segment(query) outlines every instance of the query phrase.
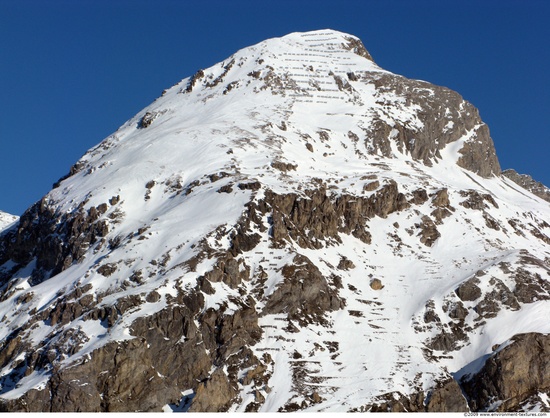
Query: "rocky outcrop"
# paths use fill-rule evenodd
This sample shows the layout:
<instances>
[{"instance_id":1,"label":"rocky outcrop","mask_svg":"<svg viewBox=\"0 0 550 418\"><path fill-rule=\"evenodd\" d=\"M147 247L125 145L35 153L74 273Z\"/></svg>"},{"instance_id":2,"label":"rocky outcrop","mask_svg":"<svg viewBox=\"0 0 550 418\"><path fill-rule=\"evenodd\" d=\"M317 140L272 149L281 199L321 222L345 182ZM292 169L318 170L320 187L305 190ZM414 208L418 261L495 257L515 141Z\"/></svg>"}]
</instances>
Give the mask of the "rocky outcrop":
<instances>
[{"instance_id":1,"label":"rocky outcrop","mask_svg":"<svg viewBox=\"0 0 550 418\"><path fill-rule=\"evenodd\" d=\"M114 220L122 214L111 208L106 203L84 210L82 206L73 212L65 214L59 214L51 207L46 199L42 199L26 211L21 217L17 228L7 231L0 243L0 266L10 259L17 264L7 272L0 271L0 283L4 283L14 272L36 259L36 264L32 272L31 285L37 284L62 271L82 259L88 249L95 244L101 246L106 244L104 238L109 230L109 222Z\"/></svg>"},{"instance_id":2,"label":"rocky outcrop","mask_svg":"<svg viewBox=\"0 0 550 418\"><path fill-rule=\"evenodd\" d=\"M85 411L89 412L138 410L145 411L158 410L159 403L166 399L178 399L178 393L169 383L159 376L153 364L158 360L154 358L155 350L149 350L146 341L141 338L119 343L111 343L96 351L87 359L81 360L78 364L58 370L50 369L51 376L45 388L41 390L33 389L16 400L3 400L0 404L2 410L12 412L38 412Z\"/></svg>"},{"instance_id":3,"label":"rocky outcrop","mask_svg":"<svg viewBox=\"0 0 550 418\"><path fill-rule=\"evenodd\" d=\"M526 174L520 174L516 171L512 169L509 169L502 171L502 175L508 178L525 189L529 191L544 200L550 202L550 188L539 182L535 180L530 176Z\"/></svg>"},{"instance_id":4,"label":"rocky outcrop","mask_svg":"<svg viewBox=\"0 0 550 418\"><path fill-rule=\"evenodd\" d=\"M468 412L469 408L465 397L457 381L452 378L438 383L436 387L430 392L427 400L426 407L426 412Z\"/></svg>"},{"instance_id":5,"label":"rocky outcrop","mask_svg":"<svg viewBox=\"0 0 550 418\"><path fill-rule=\"evenodd\" d=\"M114 329L127 313L144 303L155 303L162 297L155 291L143 297L137 295L120 298L112 305L96 306L99 301L90 292L91 286L79 288L36 316L27 327L42 319L59 329L53 332L61 338L51 338L46 346L20 361L9 378L15 381L32 372L51 374L45 390L32 390L17 400L3 402L0 407L8 411L89 411L158 410L159 405L178 404L181 395L175 387L192 389L196 393L188 409L194 411L225 411L236 394L241 371L251 367L256 371L253 378L245 378L262 389L265 385L267 368L262 361L249 350L263 334L257 322L260 314L286 313L289 320L304 325L312 322L323 323L325 312L342 308L345 304L338 296L339 281L326 279L307 258L297 255L293 263L283 267L282 272L285 279L269 297L262 312L256 311L254 299L232 300L241 307L226 311L227 307L204 309L204 294L213 294L212 284L222 282L235 289L243 282L251 279L249 270L238 256L251 250L258 244L258 235L250 231L261 225L261 217L277 206L275 197L268 206L265 202L247 204L248 209L235 227L228 252L215 254L217 260L212 269L198 278L195 292L179 293L177 298L168 297L166 308L152 315L136 318L129 330L133 339L120 343L110 343L94 351L89 358L60 369L60 362L78 351L88 339L84 334L72 333L61 328L80 318L86 321L100 321L104 327ZM54 225L64 225L62 239L86 239L96 222L109 209L106 204L86 211L77 211L65 224L55 221L55 214L44 205L34 209L34 223L50 228ZM2 348L2 366L14 361L28 349L18 335L25 330L20 328ZM381 215L392 208L397 195L395 187L389 187L394 193L383 192L374 206ZM61 248L54 256L41 248L37 239L36 246L27 256L62 258L67 248ZM28 219L15 236L26 236L9 254L33 242L32 235L25 235ZM108 263L100 266L97 271L106 278L117 271L116 266ZM295 219L298 223L305 210L298 203ZM251 405L252 410L262 404L262 395L258 392L258 401ZM319 225L319 239L326 237L323 225ZM206 254L215 255L205 247ZM239 188L247 189L248 183Z\"/></svg>"},{"instance_id":6,"label":"rocky outcrop","mask_svg":"<svg viewBox=\"0 0 550 418\"><path fill-rule=\"evenodd\" d=\"M379 396L376 402L370 405L366 405L353 412L460 412L466 412L470 411L466 400L458 383L452 377L448 376L448 378L438 381L434 387L426 393L422 392L414 393L410 395L405 395L399 392L392 392Z\"/></svg>"},{"instance_id":7,"label":"rocky outcrop","mask_svg":"<svg viewBox=\"0 0 550 418\"><path fill-rule=\"evenodd\" d=\"M232 399L237 395L237 391L235 387L233 387L224 372L220 369L216 369L210 378L206 382L199 384L189 412L221 412L226 411L229 406Z\"/></svg>"},{"instance_id":8,"label":"rocky outcrop","mask_svg":"<svg viewBox=\"0 0 550 418\"><path fill-rule=\"evenodd\" d=\"M200 292L188 294L180 293L178 297L168 301L169 306L153 315L139 317L130 326L131 340L110 343L65 367L59 367L62 360L72 354L64 348L68 343L74 352L78 351L78 334L65 331L62 338L52 338L49 344L29 355L15 368L12 378L16 380L16 374L27 375L33 372L50 374L47 384L43 390L31 390L17 400L3 400L0 404L0 409L11 412L20 411L44 412L49 411L86 411L90 412L125 411L159 411L162 406L169 404L177 405L181 397L181 388L190 388L196 393L190 410L205 411L224 411L234 395L241 370L261 366L262 361L254 356L249 347L255 344L261 336L262 332L258 325L258 316L253 304L242 305L242 309L232 311L208 309L203 312L204 302ZM15 337L11 346L3 346L1 362L6 364L16 356L23 354L19 338ZM227 367L228 375L219 369L210 374L211 369L218 365ZM114 328L117 318L112 323L106 321L105 326ZM259 384L266 367L263 372L258 374ZM123 302L119 299L119 313ZM88 315L88 320L93 320L94 315Z\"/></svg>"},{"instance_id":9,"label":"rocky outcrop","mask_svg":"<svg viewBox=\"0 0 550 418\"><path fill-rule=\"evenodd\" d=\"M489 357L480 371L471 376L466 376L462 382L462 386L467 396L470 407L473 411L521 411L522 404L541 393L548 393L550 389L550 336L536 333L515 335L504 347L500 348Z\"/></svg>"},{"instance_id":10,"label":"rocky outcrop","mask_svg":"<svg viewBox=\"0 0 550 418\"><path fill-rule=\"evenodd\" d=\"M380 397L376 403L362 407L359 411L382 412L465 412L496 411L518 412L529 411L533 406L547 412L550 408L546 406L545 396L550 390L550 336L536 333L514 335L510 341L495 347L495 351L488 358L480 370L473 374L464 376L459 383L451 377L440 381L426 395L419 393L406 396L400 393L389 393Z\"/></svg>"},{"instance_id":11,"label":"rocky outcrop","mask_svg":"<svg viewBox=\"0 0 550 418\"><path fill-rule=\"evenodd\" d=\"M273 294L269 296L264 310L266 314L286 313L289 320L296 322L303 326L313 322L318 323L324 323L324 314L328 311L338 310L344 307L344 302L338 295L338 285L331 286L312 262L304 256L296 255L292 263L283 267L281 273L285 279Z\"/></svg>"},{"instance_id":12,"label":"rocky outcrop","mask_svg":"<svg viewBox=\"0 0 550 418\"><path fill-rule=\"evenodd\" d=\"M466 141L459 153L458 165L483 177L500 176L500 167L492 139L490 137L488 127L482 123L477 109L455 92L446 88L390 74L375 76L373 82L382 98L385 92L391 92L405 99L407 105L421 109L417 114L420 124L403 124L397 121L392 124L387 123L387 116L377 118L368 130L368 142L374 147L374 151L388 157L392 156L390 142L394 141L401 152L410 154L412 158L430 166L441 157L440 151L447 145L458 140L469 132L474 132L474 140Z\"/></svg>"},{"instance_id":13,"label":"rocky outcrop","mask_svg":"<svg viewBox=\"0 0 550 418\"><path fill-rule=\"evenodd\" d=\"M422 217L420 224L417 224L417 226L420 230L419 234L421 242L430 248L441 235L437 229L435 223L426 215Z\"/></svg>"},{"instance_id":14,"label":"rocky outcrop","mask_svg":"<svg viewBox=\"0 0 550 418\"><path fill-rule=\"evenodd\" d=\"M457 162L458 165L479 175L486 178L500 175L501 171L500 165L497 157L492 139L491 140L488 126L484 124L479 124L475 130L475 141L466 141L463 146L459 151L461 155ZM481 119L477 119L477 123L481 123Z\"/></svg>"},{"instance_id":15,"label":"rocky outcrop","mask_svg":"<svg viewBox=\"0 0 550 418\"><path fill-rule=\"evenodd\" d=\"M531 266L541 267L545 277L549 270L546 263L532 256L522 255L514 269L509 263L502 262L490 269L480 270L465 280L442 300L439 313L433 300L427 302L422 316L419 315L415 321L415 329L420 332L430 329L435 334L425 342L428 356L433 356L432 350L442 352L446 354L460 349L470 341L470 335L473 330L483 326L492 318L496 318L504 311L520 311L525 304L531 304L550 299L550 284L541 274L530 271Z\"/></svg>"},{"instance_id":16,"label":"rocky outcrop","mask_svg":"<svg viewBox=\"0 0 550 418\"><path fill-rule=\"evenodd\" d=\"M343 44L342 47L353 52L358 55L368 59L373 62L374 62L373 58L372 57L366 49L361 41L357 38L349 36L350 37L346 37L346 39L347 43Z\"/></svg>"},{"instance_id":17,"label":"rocky outcrop","mask_svg":"<svg viewBox=\"0 0 550 418\"><path fill-rule=\"evenodd\" d=\"M295 194L280 195L267 191L265 200L259 205L266 204L268 210L272 210L272 233L274 241L282 245L286 242L293 241L303 248L320 248L330 242L340 243L339 233L350 234L366 243L371 243L371 234L368 230L368 220L376 216L384 218L393 212L405 209L410 205L407 201L405 195L398 190L397 182L391 180L369 197L347 195L331 196L326 187L305 191L303 198Z\"/></svg>"}]
</instances>

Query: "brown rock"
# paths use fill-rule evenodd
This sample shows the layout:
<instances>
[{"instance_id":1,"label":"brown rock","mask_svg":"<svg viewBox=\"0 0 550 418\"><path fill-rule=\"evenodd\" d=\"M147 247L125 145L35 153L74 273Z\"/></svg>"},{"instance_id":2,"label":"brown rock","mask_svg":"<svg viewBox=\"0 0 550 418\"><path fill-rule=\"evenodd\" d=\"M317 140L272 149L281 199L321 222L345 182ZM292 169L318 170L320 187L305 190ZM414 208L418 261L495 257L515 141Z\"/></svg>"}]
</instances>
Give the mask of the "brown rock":
<instances>
[{"instance_id":1,"label":"brown rock","mask_svg":"<svg viewBox=\"0 0 550 418\"><path fill-rule=\"evenodd\" d=\"M416 225L420 230L419 237L420 235L420 240L425 246L431 247L435 242L441 235L437 229L436 225L428 216L424 215L421 220L421 223Z\"/></svg>"},{"instance_id":2,"label":"brown rock","mask_svg":"<svg viewBox=\"0 0 550 418\"><path fill-rule=\"evenodd\" d=\"M502 175L508 178L525 189L529 191L544 200L550 202L550 189L543 184L535 180L531 177L529 175L517 173L514 169L507 169L502 172Z\"/></svg>"},{"instance_id":3,"label":"brown rock","mask_svg":"<svg viewBox=\"0 0 550 418\"><path fill-rule=\"evenodd\" d=\"M446 145L459 139L469 131L473 131L473 139L465 143L460 151L461 156L458 161L458 165L483 177L490 177L500 174L500 167L488 128L481 121L477 109L455 92L443 87L436 86L420 81L407 79L403 77L390 74L385 74L372 79L377 90L381 93L389 92L404 97L408 106L413 105L421 109L417 114L423 125L420 129L394 123L390 125L381 117L375 119L370 127L366 129L367 139L367 148L386 157L391 157L392 148L390 142L394 142L401 152L409 154L412 158L430 166L441 157L440 152ZM423 90L429 90L431 94L417 94ZM446 129L449 122L453 124L453 129Z\"/></svg>"},{"instance_id":4,"label":"brown rock","mask_svg":"<svg viewBox=\"0 0 550 418\"><path fill-rule=\"evenodd\" d=\"M337 267L338 269L343 270L349 270L355 268L355 264L345 256L342 256Z\"/></svg>"},{"instance_id":5,"label":"brown rock","mask_svg":"<svg viewBox=\"0 0 550 418\"><path fill-rule=\"evenodd\" d=\"M447 380L439 383L429 396L429 400L426 406L427 412L468 412L469 410L468 404L458 383L452 377Z\"/></svg>"},{"instance_id":6,"label":"brown rock","mask_svg":"<svg viewBox=\"0 0 550 418\"><path fill-rule=\"evenodd\" d=\"M380 290L384 288L384 286L381 281L380 279L372 279L370 283L370 287L374 290Z\"/></svg>"},{"instance_id":7,"label":"brown rock","mask_svg":"<svg viewBox=\"0 0 550 418\"><path fill-rule=\"evenodd\" d=\"M231 401L238 393L235 387L232 385L222 369L216 369L212 374L208 380L199 384L192 402L189 412L223 412L227 410Z\"/></svg>"},{"instance_id":8,"label":"brown rock","mask_svg":"<svg viewBox=\"0 0 550 418\"><path fill-rule=\"evenodd\" d=\"M481 295L481 289L476 285L480 283L478 277L474 277L469 279L461 284L455 291L458 297L463 301L473 301L478 299Z\"/></svg>"},{"instance_id":9,"label":"brown rock","mask_svg":"<svg viewBox=\"0 0 550 418\"><path fill-rule=\"evenodd\" d=\"M445 188L438 191L433 195L432 202L433 205L439 208L448 207L450 206L450 203L448 193L448 189Z\"/></svg>"},{"instance_id":10,"label":"brown rock","mask_svg":"<svg viewBox=\"0 0 550 418\"><path fill-rule=\"evenodd\" d=\"M307 258L301 255L296 255L292 264L284 266L281 272L285 279L269 297L264 309L264 313L272 314L281 313L286 313L289 319L296 321L302 325L306 325L312 322L323 322L325 312L343 308L344 303L338 296L337 289L332 288L316 266Z\"/></svg>"},{"instance_id":11,"label":"brown rock","mask_svg":"<svg viewBox=\"0 0 550 418\"><path fill-rule=\"evenodd\" d=\"M314 403L320 403L324 400L323 399L316 391L314 392L313 393L311 397L313 402Z\"/></svg>"},{"instance_id":12,"label":"brown rock","mask_svg":"<svg viewBox=\"0 0 550 418\"><path fill-rule=\"evenodd\" d=\"M363 190L366 191L373 191L377 189L380 185L380 182L376 180L376 181L371 182L367 183L363 186Z\"/></svg>"},{"instance_id":13,"label":"brown rock","mask_svg":"<svg viewBox=\"0 0 550 418\"><path fill-rule=\"evenodd\" d=\"M463 147L459 152L461 155L457 162L458 165L486 178L493 176L499 176L501 173L500 165L497 158L492 139L490 138L489 129L486 124L481 124L475 131L475 135L474 139L464 143Z\"/></svg>"},{"instance_id":14,"label":"brown rock","mask_svg":"<svg viewBox=\"0 0 550 418\"><path fill-rule=\"evenodd\" d=\"M425 189L418 189L413 191L412 196L413 194L412 203L419 205L422 204L428 200L428 195Z\"/></svg>"},{"instance_id":15,"label":"brown rock","mask_svg":"<svg viewBox=\"0 0 550 418\"><path fill-rule=\"evenodd\" d=\"M267 369L265 365L261 364L260 363L257 367L252 370L248 371L246 375L243 380L243 385L246 386L250 384L255 380L259 379L261 380Z\"/></svg>"},{"instance_id":16,"label":"brown rock","mask_svg":"<svg viewBox=\"0 0 550 418\"><path fill-rule=\"evenodd\" d=\"M479 372L463 381L462 385L469 400L469 404L472 411L486 410L509 411L518 411L520 404L537 393L542 392L548 393L550 389L550 336L536 333L528 333L514 336L511 344L491 356Z\"/></svg>"}]
</instances>

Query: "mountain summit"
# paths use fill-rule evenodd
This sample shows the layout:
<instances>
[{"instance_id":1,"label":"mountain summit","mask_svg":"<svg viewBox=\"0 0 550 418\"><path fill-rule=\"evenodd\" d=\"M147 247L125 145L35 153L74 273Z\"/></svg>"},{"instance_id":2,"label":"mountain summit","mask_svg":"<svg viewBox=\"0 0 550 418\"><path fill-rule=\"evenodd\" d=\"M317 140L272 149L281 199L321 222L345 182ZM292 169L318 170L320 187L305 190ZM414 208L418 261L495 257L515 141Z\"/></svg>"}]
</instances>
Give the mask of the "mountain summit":
<instances>
[{"instance_id":1,"label":"mountain summit","mask_svg":"<svg viewBox=\"0 0 550 418\"><path fill-rule=\"evenodd\" d=\"M224 61L179 82L80 159L54 189L0 234L0 339L0 407L7 411L389 411L548 410L550 381L546 368L550 354L550 282L550 211L549 204L501 174L493 143L475 108L451 90L399 76L379 68L358 38L329 29L274 38L241 50Z\"/></svg>"}]
</instances>

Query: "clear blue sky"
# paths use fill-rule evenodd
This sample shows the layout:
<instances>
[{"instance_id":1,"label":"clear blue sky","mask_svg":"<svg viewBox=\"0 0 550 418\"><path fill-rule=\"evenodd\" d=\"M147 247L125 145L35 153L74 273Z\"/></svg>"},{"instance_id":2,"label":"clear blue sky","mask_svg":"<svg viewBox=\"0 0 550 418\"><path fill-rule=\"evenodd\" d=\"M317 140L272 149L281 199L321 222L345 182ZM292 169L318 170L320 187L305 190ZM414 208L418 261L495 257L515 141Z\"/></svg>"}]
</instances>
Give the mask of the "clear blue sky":
<instances>
[{"instance_id":1,"label":"clear blue sky","mask_svg":"<svg viewBox=\"0 0 550 418\"><path fill-rule=\"evenodd\" d=\"M91 147L98 143L176 82L224 59L240 48L292 32L331 28L359 36L379 66L392 72L450 87L478 107L483 120L489 125L502 166L526 173L550 186L549 158L550 154L550 1L542 0L432 0L272 0L193 0L0 0L0 209L18 215L49 191L54 183Z\"/></svg>"}]
</instances>

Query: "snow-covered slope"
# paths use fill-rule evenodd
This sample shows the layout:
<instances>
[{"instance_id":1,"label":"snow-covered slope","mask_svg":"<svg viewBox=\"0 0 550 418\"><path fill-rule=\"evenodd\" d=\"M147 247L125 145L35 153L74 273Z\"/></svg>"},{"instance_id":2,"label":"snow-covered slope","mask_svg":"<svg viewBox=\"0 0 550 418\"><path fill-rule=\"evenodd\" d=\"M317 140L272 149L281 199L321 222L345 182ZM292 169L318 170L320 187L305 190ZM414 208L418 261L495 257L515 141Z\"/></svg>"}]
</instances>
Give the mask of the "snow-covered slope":
<instances>
[{"instance_id":1,"label":"snow-covered slope","mask_svg":"<svg viewBox=\"0 0 550 418\"><path fill-rule=\"evenodd\" d=\"M0 231L6 228L12 224L17 221L18 217L14 215L9 214L5 212L0 211Z\"/></svg>"},{"instance_id":2,"label":"snow-covered slope","mask_svg":"<svg viewBox=\"0 0 550 418\"><path fill-rule=\"evenodd\" d=\"M450 90L397 76L378 67L357 38L333 30L292 34L243 49L225 61L181 81L84 156L48 195L22 215L19 228L8 232L0 244L1 314L0 395L6 410L185 410L276 411L280 410L337 411L394 408L397 403L411 409L453 409L438 391L477 371L497 346L501 351L517 333L549 333L550 209L547 203L502 176L488 131L472 105ZM546 397L529 397L530 408L544 408Z\"/></svg>"}]
</instances>

